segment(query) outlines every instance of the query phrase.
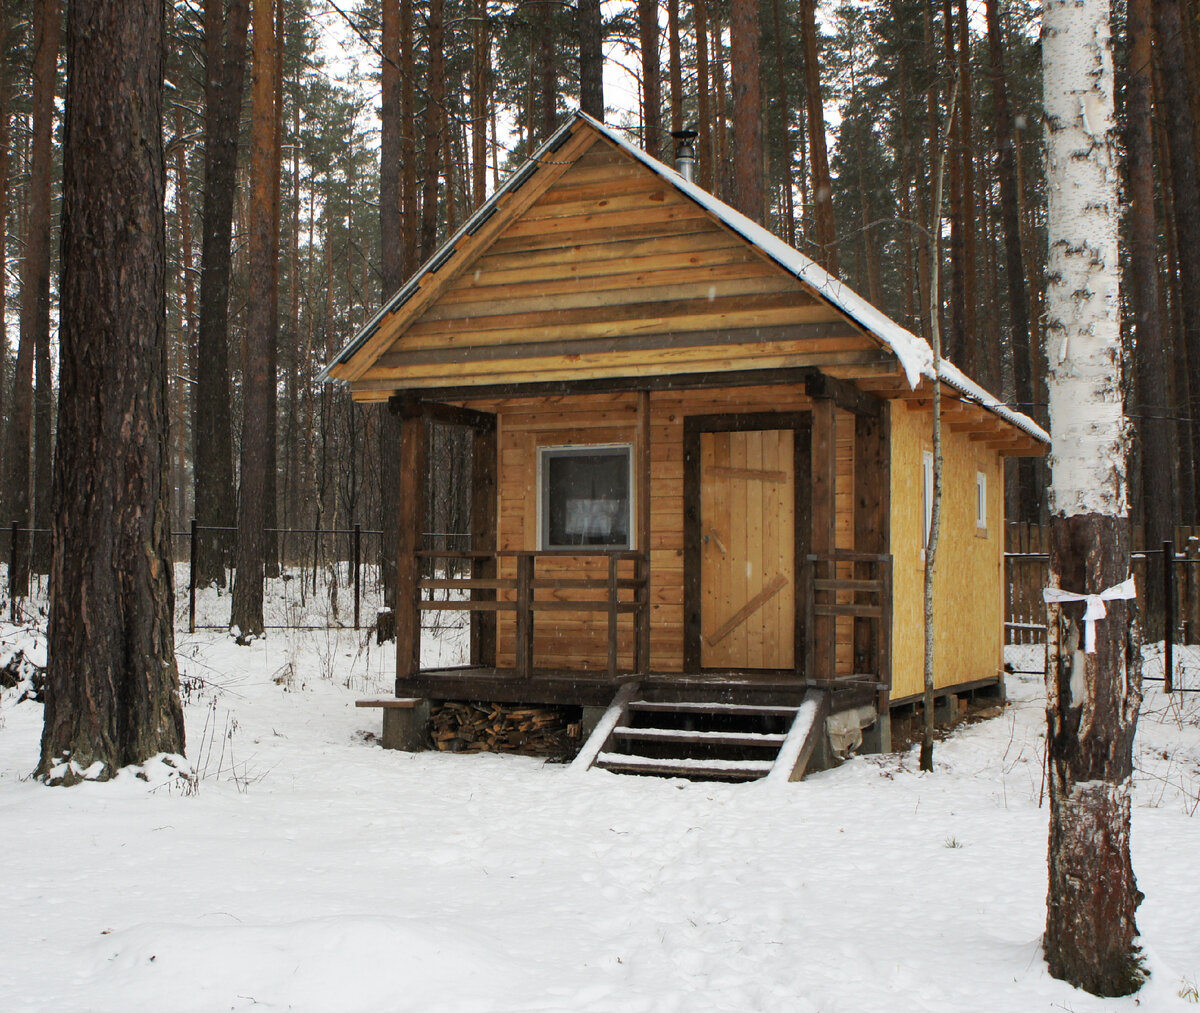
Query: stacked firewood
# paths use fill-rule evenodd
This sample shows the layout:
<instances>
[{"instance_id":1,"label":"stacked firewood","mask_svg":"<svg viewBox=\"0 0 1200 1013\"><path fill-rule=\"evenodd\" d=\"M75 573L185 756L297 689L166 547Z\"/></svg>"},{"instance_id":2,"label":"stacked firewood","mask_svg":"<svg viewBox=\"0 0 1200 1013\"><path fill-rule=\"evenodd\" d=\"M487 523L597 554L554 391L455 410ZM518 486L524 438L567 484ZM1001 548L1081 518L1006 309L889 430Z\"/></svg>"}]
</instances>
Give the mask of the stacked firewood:
<instances>
[{"instance_id":1,"label":"stacked firewood","mask_svg":"<svg viewBox=\"0 0 1200 1013\"><path fill-rule=\"evenodd\" d=\"M433 744L438 750L456 752L505 752L564 760L571 758L578 752L582 732L577 709L526 706L518 704L446 702L432 709L429 728Z\"/></svg>"}]
</instances>

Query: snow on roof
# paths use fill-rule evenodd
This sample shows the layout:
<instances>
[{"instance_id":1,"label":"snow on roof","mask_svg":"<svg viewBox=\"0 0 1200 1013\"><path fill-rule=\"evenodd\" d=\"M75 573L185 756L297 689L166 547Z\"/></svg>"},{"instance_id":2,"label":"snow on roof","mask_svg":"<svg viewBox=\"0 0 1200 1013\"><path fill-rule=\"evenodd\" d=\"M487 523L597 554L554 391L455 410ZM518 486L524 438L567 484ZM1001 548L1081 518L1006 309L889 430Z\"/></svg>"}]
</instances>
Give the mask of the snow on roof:
<instances>
[{"instance_id":1,"label":"snow on roof","mask_svg":"<svg viewBox=\"0 0 1200 1013\"><path fill-rule=\"evenodd\" d=\"M328 379L331 366L347 361L377 328L385 315L405 303L426 273L445 259L442 251L451 251L463 235L472 233L480 222L493 213L496 203L507 192L523 183L544 157L562 145L576 121L583 120L612 143L648 168L817 292L822 297L886 345L895 355L913 389L925 378L933 379L933 352L929 343L894 321L835 276L761 226L634 145L606 125L578 109L463 225L340 352L319 378ZM1025 414L1013 410L970 379L944 357L939 362L938 376L942 382L1040 441L1050 443L1049 434Z\"/></svg>"}]
</instances>

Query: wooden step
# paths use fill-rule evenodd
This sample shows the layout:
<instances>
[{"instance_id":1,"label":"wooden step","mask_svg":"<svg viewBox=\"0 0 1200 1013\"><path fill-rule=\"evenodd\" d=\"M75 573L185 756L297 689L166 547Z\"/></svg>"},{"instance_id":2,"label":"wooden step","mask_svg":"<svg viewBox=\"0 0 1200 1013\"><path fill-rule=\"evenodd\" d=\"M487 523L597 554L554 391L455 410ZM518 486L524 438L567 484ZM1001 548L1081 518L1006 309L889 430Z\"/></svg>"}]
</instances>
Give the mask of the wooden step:
<instances>
[{"instance_id":1,"label":"wooden step","mask_svg":"<svg viewBox=\"0 0 1200 1013\"><path fill-rule=\"evenodd\" d=\"M786 734L743 732L706 731L678 729L620 727L614 729L613 736L628 740L669 743L683 743L716 746L738 746L779 748L785 740Z\"/></svg>"},{"instance_id":2,"label":"wooden step","mask_svg":"<svg viewBox=\"0 0 1200 1013\"><path fill-rule=\"evenodd\" d=\"M714 701L710 702L696 701L674 702L636 700L630 702L628 706L631 711L666 713L692 713L729 715L794 717L799 707L794 706L734 704Z\"/></svg>"},{"instance_id":3,"label":"wooden step","mask_svg":"<svg viewBox=\"0 0 1200 1013\"><path fill-rule=\"evenodd\" d=\"M756 779L766 776L774 765L772 760L730 760L687 758L657 758L602 752L596 758L595 765L615 773L691 777L703 779Z\"/></svg>"}]
</instances>

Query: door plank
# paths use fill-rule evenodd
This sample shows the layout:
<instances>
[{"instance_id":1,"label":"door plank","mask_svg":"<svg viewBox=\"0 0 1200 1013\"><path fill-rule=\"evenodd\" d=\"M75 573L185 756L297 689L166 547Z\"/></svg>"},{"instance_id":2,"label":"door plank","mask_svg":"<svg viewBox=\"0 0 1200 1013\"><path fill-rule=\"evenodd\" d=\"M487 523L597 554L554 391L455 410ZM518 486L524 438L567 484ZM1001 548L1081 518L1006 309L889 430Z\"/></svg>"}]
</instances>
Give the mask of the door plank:
<instances>
[{"instance_id":1,"label":"door plank","mask_svg":"<svg viewBox=\"0 0 1200 1013\"><path fill-rule=\"evenodd\" d=\"M781 575L777 574L754 598L747 602L719 629L705 640L713 647L732 633L745 623L747 619L788 585L789 581Z\"/></svg>"}]
</instances>

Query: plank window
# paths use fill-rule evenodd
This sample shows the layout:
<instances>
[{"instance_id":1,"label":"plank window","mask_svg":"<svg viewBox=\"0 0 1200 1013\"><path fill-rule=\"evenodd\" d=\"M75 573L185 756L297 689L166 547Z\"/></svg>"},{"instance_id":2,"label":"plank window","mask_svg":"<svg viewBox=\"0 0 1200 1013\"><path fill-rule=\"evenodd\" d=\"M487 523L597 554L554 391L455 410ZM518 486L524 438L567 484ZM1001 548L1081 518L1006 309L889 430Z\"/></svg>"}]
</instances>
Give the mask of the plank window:
<instances>
[{"instance_id":1,"label":"plank window","mask_svg":"<svg viewBox=\"0 0 1200 1013\"><path fill-rule=\"evenodd\" d=\"M631 549L633 545L633 461L632 444L539 447L539 543L542 550L569 550L575 548Z\"/></svg>"},{"instance_id":2,"label":"plank window","mask_svg":"<svg viewBox=\"0 0 1200 1013\"><path fill-rule=\"evenodd\" d=\"M986 537L988 528L987 511L987 475L983 472L977 472L976 479L976 534L980 537Z\"/></svg>"}]
</instances>

